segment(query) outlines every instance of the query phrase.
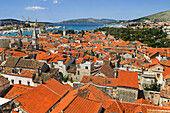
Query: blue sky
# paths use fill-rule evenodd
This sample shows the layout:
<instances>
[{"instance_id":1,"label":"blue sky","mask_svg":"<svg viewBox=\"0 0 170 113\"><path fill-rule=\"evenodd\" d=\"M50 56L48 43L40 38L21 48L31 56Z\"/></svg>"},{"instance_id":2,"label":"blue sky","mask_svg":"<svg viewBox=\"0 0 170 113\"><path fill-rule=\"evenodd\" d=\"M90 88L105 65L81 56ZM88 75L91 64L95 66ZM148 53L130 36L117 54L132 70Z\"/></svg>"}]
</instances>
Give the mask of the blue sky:
<instances>
[{"instance_id":1,"label":"blue sky","mask_svg":"<svg viewBox=\"0 0 170 113\"><path fill-rule=\"evenodd\" d=\"M38 21L40 21L59 22L63 20L75 19L80 18L106 18L120 20L126 20L133 19L145 16L159 12L169 10L170 8L170 0L0 0L1 5L0 8L0 19L9 18L13 18L22 20L23 15L26 19L29 15L31 19L31 20L35 20L37 17Z\"/></svg>"}]
</instances>

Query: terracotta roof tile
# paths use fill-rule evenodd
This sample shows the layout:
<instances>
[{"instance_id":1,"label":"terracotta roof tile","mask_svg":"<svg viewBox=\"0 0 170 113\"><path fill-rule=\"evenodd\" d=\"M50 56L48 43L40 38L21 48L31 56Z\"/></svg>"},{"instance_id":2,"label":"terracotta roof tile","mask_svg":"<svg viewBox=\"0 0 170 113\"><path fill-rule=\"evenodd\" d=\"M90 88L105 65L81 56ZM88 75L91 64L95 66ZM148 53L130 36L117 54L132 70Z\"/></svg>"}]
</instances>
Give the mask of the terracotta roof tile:
<instances>
[{"instance_id":1,"label":"terracotta roof tile","mask_svg":"<svg viewBox=\"0 0 170 113\"><path fill-rule=\"evenodd\" d=\"M36 71L32 70L23 70L20 74L19 76L27 77L32 78L36 73Z\"/></svg>"},{"instance_id":2,"label":"terracotta roof tile","mask_svg":"<svg viewBox=\"0 0 170 113\"><path fill-rule=\"evenodd\" d=\"M66 113L71 113L69 112L78 113L85 113L94 112L92 113L96 112L97 113L99 109L100 109L102 105L106 100L110 99L112 98L108 96L101 91L97 89L97 88L92 85L88 85L84 86L76 90L74 90L68 93L68 95L61 100L62 101L58 103L56 107L52 112L53 113L60 112L62 111Z\"/></svg>"},{"instance_id":3,"label":"terracotta roof tile","mask_svg":"<svg viewBox=\"0 0 170 113\"><path fill-rule=\"evenodd\" d=\"M130 87L135 88L139 88L138 79L138 73L136 72L123 71L119 70L118 77L117 85L119 86Z\"/></svg>"},{"instance_id":4,"label":"terracotta roof tile","mask_svg":"<svg viewBox=\"0 0 170 113\"><path fill-rule=\"evenodd\" d=\"M102 105L102 103L96 102L91 100L85 99L81 97L77 96L74 100L75 101L71 101L73 102L64 110L64 113L91 113L89 112L94 113L100 112L98 111L101 109Z\"/></svg>"},{"instance_id":5,"label":"terracotta roof tile","mask_svg":"<svg viewBox=\"0 0 170 113\"><path fill-rule=\"evenodd\" d=\"M26 93L25 93L14 100L15 101L19 103L20 103L20 107L27 111L27 112L34 113L44 113L48 111L54 104L61 99L63 95L65 95L68 91L68 89L63 85L54 79L50 79L50 80L45 83L47 84L42 84L29 91Z\"/></svg>"},{"instance_id":6,"label":"terracotta roof tile","mask_svg":"<svg viewBox=\"0 0 170 113\"><path fill-rule=\"evenodd\" d=\"M117 85L117 79L115 78L107 78L92 76L83 76L82 81L81 79L81 83L92 83L96 85L107 86L116 87Z\"/></svg>"},{"instance_id":7,"label":"terracotta roof tile","mask_svg":"<svg viewBox=\"0 0 170 113\"><path fill-rule=\"evenodd\" d=\"M5 78L5 77L0 75L0 86L4 86L2 85L9 83L10 81Z\"/></svg>"},{"instance_id":8,"label":"terracotta roof tile","mask_svg":"<svg viewBox=\"0 0 170 113\"><path fill-rule=\"evenodd\" d=\"M28 91L33 89L33 87L23 85L19 84L14 84L16 85L12 85L12 87L8 93L6 94L4 98L11 99L15 97L23 94L28 92Z\"/></svg>"}]
</instances>

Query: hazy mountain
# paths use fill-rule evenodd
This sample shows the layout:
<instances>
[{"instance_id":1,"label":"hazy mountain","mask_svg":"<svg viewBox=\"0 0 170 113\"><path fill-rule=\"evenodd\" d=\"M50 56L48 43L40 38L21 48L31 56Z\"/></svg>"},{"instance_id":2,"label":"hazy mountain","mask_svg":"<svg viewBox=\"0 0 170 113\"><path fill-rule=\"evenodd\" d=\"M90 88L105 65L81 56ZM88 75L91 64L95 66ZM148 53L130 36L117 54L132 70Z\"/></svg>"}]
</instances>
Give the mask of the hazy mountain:
<instances>
[{"instance_id":1,"label":"hazy mountain","mask_svg":"<svg viewBox=\"0 0 170 113\"><path fill-rule=\"evenodd\" d=\"M22 22L22 21L14 19L0 19L0 25L10 25L21 24Z\"/></svg>"},{"instance_id":2,"label":"hazy mountain","mask_svg":"<svg viewBox=\"0 0 170 113\"><path fill-rule=\"evenodd\" d=\"M136 19L132 20L133 21L139 22L143 22L147 20L154 22L166 21L170 21L170 10L168 10L163 12L162 12L151 15Z\"/></svg>"},{"instance_id":3,"label":"hazy mountain","mask_svg":"<svg viewBox=\"0 0 170 113\"><path fill-rule=\"evenodd\" d=\"M14 25L18 24L16 25L24 24L25 22L26 21L22 21L15 19L0 19L0 25ZM50 22L38 22L38 23L51 24ZM31 21L30 20L30 22L31 22Z\"/></svg>"},{"instance_id":4,"label":"hazy mountain","mask_svg":"<svg viewBox=\"0 0 170 113\"><path fill-rule=\"evenodd\" d=\"M100 19L88 18L85 18L81 19L76 19L59 22L62 23L103 23L116 22L116 20L112 19Z\"/></svg>"}]
</instances>

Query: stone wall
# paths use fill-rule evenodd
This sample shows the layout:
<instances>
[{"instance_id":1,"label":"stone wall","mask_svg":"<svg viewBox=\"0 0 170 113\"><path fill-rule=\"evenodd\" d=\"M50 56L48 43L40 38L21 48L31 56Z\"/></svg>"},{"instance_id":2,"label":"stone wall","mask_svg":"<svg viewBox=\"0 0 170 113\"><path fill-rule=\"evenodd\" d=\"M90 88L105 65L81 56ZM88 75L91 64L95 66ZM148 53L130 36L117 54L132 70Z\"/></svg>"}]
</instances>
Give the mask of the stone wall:
<instances>
[{"instance_id":1,"label":"stone wall","mask_svg":"<svg viewBox=\"0 0 170 113\"><path fill-rule=\"evenodd\" d=\"M152 100L154 105L159 105L160 96L160 92L152 91L144 91L144 95L145 99L149 99Z\"/></svg>"},{"instance_id":2,"label":"stone wall","mask_svg":"<svg viewBox=\"0 0 170 113\"><path fill-rule=\"evenodd\" d=\"M120 101L134 102L136 102L136 101L138 97L138 89L133 88L121 87L117 87L117 96Z\"/></svg>"},{"instance_id":3,"label":"stone wall","mask_svg":"<svg viewBox=\"0 0 170 113\"><path fill-rule=\"evenodd\" d=\"M0 48L4 48L9 47L10 40L8 39L7 39L3 38L5 39L0 39Z\"/></svg>"},{"instance_id":4,"label":"stone wall","mask_svg":"<svg viewBox=\"0 0 170 113\"><path fill-rule=\"evenodd\" d=\"M1 85L0 88L0 96L4 96L5 92L7 91L10 86L10 81L9 83Z\"/></svg>"},{"instance_id":5,"label":"stone wall","mask_svg":"<svg viewBox=\"0 0 170 113\"><path fill-rule=\"evenodd\" d=\"M112 87L104 86L95 85L91 83L93 85L99 89L101 91L105 93L111 97L114 98L116 98L116 88ZM78 83L74 82L73 85L73 89L76 89L86 85L90 83Z\"/></svg>"}]
</instances>

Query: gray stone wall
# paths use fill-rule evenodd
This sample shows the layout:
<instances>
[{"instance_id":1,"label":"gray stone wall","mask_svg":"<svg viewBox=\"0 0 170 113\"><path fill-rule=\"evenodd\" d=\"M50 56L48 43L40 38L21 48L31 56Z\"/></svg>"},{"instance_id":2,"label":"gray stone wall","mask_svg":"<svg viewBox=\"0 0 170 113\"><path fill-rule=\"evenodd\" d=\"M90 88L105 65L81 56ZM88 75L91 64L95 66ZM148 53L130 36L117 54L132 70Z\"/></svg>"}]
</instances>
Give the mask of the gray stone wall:
<instances>
[{"instance_id":1,"label":"gray stone wall","mask_svg":"<svg viewBox=\"0 0 170 113\"><path fill-rule=\"evenodd\" d=\"M144 95L145 99L149 99L152 100L154 105L159 105L160 96L160 92L152 91L144 91Z\"/></svg>"},{"instance_id":2,"label":"gray stone wall","mask_svg":"<svg viewBox=\"0 0 170 113\"><path fill-rule=\"evenodd\" d=\"M103 86L95 85L91 83L93 85L99 89L101 91L105 93L109 96L113 98L117 97L116 96L116 92L115 94L116 91L116 88L112 87ZM86 85L90 83L75 83L77 82L73 83L73 89L76 89Z\"/></svg>"},{"instance_id":3,"label":"gray stone wall","mask_svg":"<svg viewBox=\"0 0 170 113\"><path fill-rule=\"evenodd\" d=\"M4 48L9 47L10 40L5 38L4 39L0 39L0 48Z\"/></svg>"},{"instance_id":4,"label":"gray stone wall","mask_svg":"<svg viewBox=\"0 0 170 113\"><path fill-rule=\"evenodd\" d=\"M120 101L134 102L136 102L138 95L138 89L123 87L117 87L117 96Z\"/></svg>"}]
</instances>

